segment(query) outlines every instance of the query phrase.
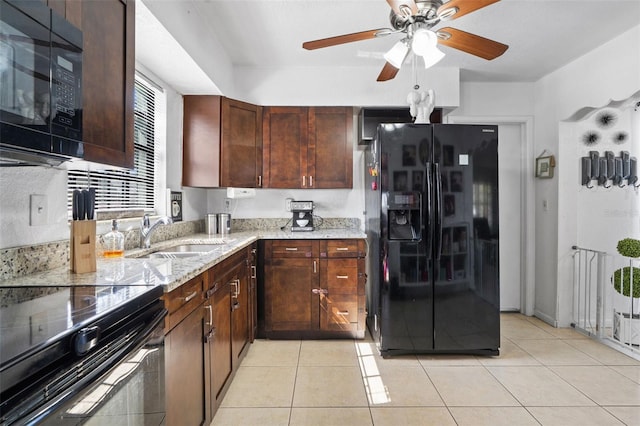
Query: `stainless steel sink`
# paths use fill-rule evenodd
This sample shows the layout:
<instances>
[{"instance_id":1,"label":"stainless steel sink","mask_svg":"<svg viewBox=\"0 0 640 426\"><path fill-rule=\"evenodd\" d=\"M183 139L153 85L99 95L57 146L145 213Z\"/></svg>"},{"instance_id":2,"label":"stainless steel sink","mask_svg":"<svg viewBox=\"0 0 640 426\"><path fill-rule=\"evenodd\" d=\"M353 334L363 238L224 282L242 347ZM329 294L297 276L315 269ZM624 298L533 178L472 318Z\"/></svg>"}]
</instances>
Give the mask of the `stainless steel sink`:
<instances>
[{"instance_id":1,"label":"stainless steel sink","mask_svg":"<svg viewBox=\"0 0 640 426\"><path fill-rule=\"evenodd\" d=\"M157 250L157 251L140 256L140 258L158 258L175 259L199 256L212 252L221 246L224 242L219 243L214 243L201 244L197 243L187 243Z\"/></svg>"},{"instance_id":2,"label":"stainless steel sink","mask_svg":"<svg viewBox=\"0 0 640 426\"><path fill-rule=\"evenodd\" d=\"M160 250L163 252L179 252L183 253L187 252L198 252L199 254L209 252L215 250L221 246L217 244L183 244L175 246Z\"/></svg>"},{"instance_id":3,"label":"stainless steel sink","mask_svg":"<svg viewBox=\"0 0 640 426\"><path fill-rule=\"evenodd\" d=\"M159 251L157 252L151 253L138 257L141 258L157 258L174 259L194 257L202 255L208 252L197 252L193 251L189 252L167 251Z\"/></svg>"}]
</instances>

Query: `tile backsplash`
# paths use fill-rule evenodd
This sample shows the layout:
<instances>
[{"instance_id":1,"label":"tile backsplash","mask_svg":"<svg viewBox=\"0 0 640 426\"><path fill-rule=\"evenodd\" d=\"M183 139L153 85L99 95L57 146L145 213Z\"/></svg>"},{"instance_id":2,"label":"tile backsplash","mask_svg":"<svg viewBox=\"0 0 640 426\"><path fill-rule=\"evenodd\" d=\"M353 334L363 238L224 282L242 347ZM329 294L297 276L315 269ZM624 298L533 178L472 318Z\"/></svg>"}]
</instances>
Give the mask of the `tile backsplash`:
<instances>
[{"instance_id":1,"label":"tile backsplash","mask_svg":"<svg viewBox=\"0 0 640 426\"><path fill-rule=\"evenodd\" d=\"M0 249L0 281L37 272L53 269L69 265L69 239L47 243ZM158 227L152 236L152 244L163 241L204 232L204 219L192 221L186 221ZM290 218L273 218L259 219L232 219L232 232L275 229L290 226ZM139 219L122 220L120 230L125 236L125 250L129 250L139 247L140 240ZM315 220L316 229L356 229L360 227L360 220L356 218L325 218ZM106 234L110 229L110 221L104 221L98 225L99 234ZM96 239L97 253L100 253L100 235Z\"/></svg>"}]
</instances>

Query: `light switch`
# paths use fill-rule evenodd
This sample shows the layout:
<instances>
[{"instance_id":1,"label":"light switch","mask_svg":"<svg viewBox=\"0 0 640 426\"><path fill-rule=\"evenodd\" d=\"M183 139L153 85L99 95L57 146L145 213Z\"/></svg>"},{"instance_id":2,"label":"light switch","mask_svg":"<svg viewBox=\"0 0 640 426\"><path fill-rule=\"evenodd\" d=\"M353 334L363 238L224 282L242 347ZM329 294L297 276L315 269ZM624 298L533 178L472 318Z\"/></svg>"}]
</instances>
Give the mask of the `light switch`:
<instances>
[{"instance_id":1,"label":"light switch","mask_svg":"<svg viewBox=\"0 0 640 426\"><path fill-rule=\"evenodd\" d=\"M47 205L47 196L42 194L30 194L30 226L37 226L46 225L47 223L48 210Z\"/></svg>"}]
</instances>

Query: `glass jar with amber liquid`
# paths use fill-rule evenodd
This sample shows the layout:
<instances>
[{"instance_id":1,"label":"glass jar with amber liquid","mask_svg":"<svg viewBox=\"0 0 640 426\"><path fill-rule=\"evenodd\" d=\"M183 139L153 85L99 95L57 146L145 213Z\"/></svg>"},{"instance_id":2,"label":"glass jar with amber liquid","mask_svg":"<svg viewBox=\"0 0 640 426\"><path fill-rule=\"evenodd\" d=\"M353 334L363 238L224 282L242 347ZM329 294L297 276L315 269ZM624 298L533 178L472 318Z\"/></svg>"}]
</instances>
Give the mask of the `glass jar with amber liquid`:
<instances>
[{"instance_id":1,"label":"glass jar with amber liquid","mask_svg":"<svg viewBox=\"0 0 640 426\"><path fill-rule=\"evenodd\" d=\"M108 258L116 258L124 256L124 236L118 229L118 224L116 218L112 222L112 230L108 233L104 235L102 239L103 251L103 257Z\"/></svg>"}]
</instances>

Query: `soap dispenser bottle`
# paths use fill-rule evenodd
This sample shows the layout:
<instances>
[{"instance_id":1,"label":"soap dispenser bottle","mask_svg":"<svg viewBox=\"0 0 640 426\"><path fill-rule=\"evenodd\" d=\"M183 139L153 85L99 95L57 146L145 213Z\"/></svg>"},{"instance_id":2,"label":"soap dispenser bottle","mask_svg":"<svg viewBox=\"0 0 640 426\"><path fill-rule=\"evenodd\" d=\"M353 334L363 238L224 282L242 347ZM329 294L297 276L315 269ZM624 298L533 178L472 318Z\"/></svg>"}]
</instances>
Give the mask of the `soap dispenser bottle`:
<instances>
[{"instance_id":1,"label":"soap dispenser bottle","mask_svg":"<svg viewBox=\"0 0 640 426\"><path fill-rule=\"evenodd\" d=\"M108 233L104 235L103 240L103 256L106 258L113 258L122 257L124 254L124 236L118 229L118 224L116 218L112 222L112 230Z\"/></svg>"}]
</instances>

